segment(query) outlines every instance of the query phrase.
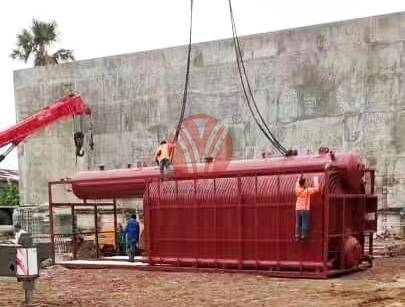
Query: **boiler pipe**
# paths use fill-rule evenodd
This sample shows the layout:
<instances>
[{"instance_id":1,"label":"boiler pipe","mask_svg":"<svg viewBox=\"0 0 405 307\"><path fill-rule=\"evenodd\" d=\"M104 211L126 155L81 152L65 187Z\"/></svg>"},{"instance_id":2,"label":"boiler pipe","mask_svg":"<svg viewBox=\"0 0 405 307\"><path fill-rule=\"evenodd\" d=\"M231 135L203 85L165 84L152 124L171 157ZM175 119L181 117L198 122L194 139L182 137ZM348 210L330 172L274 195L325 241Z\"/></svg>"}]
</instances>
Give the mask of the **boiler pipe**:
<instances>
[{"instance_id":1,"label":"boiler pipe","mask_svg":"<svg viewBox=\"0 0 405 307\"><path fill-rule=\"evenodd\" d=\"M252 260L226 259L222 259L206 258L202 259L192 258L181 258L159 257L151 257L150 260L155 264L159 263L164 264L185 264L192 265L198 262L199 264L206 265L210 264L214 265L218 264L223 265L233 265L236 269L240 263L243 268L250 267L254 267L257 265L260 267L278 267L288 269L299 269L301 265L304 269L323 269L324 265L322 261L318 262L304 261L290 261L262 260L258 260L260 261ZM331 262L328 262L327 266L329 270L333 267Z\"/></svg>"}]
</instances>

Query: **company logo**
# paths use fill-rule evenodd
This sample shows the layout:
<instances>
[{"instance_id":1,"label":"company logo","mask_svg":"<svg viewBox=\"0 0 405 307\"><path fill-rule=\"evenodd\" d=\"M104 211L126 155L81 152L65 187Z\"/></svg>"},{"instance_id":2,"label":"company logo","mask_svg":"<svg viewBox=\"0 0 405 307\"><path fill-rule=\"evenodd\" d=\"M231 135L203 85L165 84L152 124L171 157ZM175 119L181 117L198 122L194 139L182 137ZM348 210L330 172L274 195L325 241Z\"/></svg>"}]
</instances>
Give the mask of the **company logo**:
<instances>
[{"instance_id":1,"label":"company logo","mask_svg":"<svg viewBox=\"0 0 405 307\"><path fill-rule=\"evenodd\" d=\"M172 163L173 168L179 175L185 179L196 179L202 177L205 181L209 178L217 178L225 171L231 161L233 149L232 139L229 131L222 139L222 141L219 145L219 141L225 130L225 126L223 124L215 134L213 132L218 122L217 118L203 114L195 114L187 117L183 119L182 124L192 139L190 141L187 135L183 129L177 125L175 128L183 142L185 146L185 151L181 146L178 140L175 140L174 145L175 145ZM195 120L208 120L201 136ZM169 138L169 144L175 139L172 132ZM193 141L196 151L195 153L191 142ZM186 155L191 163L187 163ZM209 142L211 136L213 141ZM213 162L209 161L213 158ZM201 163L198 167L197 163Z\"/></svg>"}]
</instances>

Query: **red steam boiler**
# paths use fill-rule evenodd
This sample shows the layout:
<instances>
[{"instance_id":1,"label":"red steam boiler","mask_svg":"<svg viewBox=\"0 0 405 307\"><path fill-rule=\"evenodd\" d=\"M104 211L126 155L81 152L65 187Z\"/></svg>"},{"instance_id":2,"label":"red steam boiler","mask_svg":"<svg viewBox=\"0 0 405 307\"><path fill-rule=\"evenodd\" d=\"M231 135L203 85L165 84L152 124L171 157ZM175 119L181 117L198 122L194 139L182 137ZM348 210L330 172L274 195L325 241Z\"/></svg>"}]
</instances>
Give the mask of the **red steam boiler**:
<instances>
[{"instance_id":1,"label":"red steam boiler","mask_svg":"<svg viewBox=\"0 0 405 307\"><path fill-rule=\"evenodd\" d=\"M187 177L174 171L171 177L161 176L159 169L124 169L80 172L72 180L73 194L82 199L114 199L143 196L146 243L147 247L145 261L152 268L173 267L179 270L186 268L198 270L225 270L262 273L275 276L325 278L372 265L372 248L373 234L376 230L377 197L374 193L374 170L365 169L360 156L353 154L328 154L297 156L247 161L232 161L222 174L215 172L222 167L211 167L209 172L202 163ZM320 180L320 192L311 197L310 202L308 240L300 241L295 240L296 207L295 185L301 174L311 182L316 175Z\"/></svg>"}]
</instances>

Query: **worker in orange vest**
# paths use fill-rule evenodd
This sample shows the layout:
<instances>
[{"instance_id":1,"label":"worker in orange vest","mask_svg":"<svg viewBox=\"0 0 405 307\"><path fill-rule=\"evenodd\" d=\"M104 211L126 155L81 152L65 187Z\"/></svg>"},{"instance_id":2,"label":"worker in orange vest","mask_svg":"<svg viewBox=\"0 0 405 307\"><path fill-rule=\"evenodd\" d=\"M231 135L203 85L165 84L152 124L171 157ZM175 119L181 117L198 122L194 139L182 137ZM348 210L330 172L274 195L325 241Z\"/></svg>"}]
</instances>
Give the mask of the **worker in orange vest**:
<instances>
[{"instance_id":1,"label":"worker in orange vest","mask_svg":"<svg viewBox=\"0 0 405 307\"><path fill-rule=\"evenodd\" d=\"M309 221L310 205L310 201L311 195L320 191L319 182L318 176L314 178L314 187L309 187L306 179L301 175L297 180L295 192L297 197L296 204L296 225L295 236L296 240L301 241L306 241L308 236Z\"/></svg>"},{"instance_id":2,"label":"worker in orange vest","mask_svg":"<svg viewBox=\"0 0 405 307\"><path fill-rule=\"evenodd\" d=\"M174 145L173 144L169 144L164 140L163 140L158 148L156 152L156 158L159 163L160 171L163 176L163 174L165 167L168 171L170 177L172 168L170 161L170 158L171 154L174 149Z\"/></svg>"}]
</instances>

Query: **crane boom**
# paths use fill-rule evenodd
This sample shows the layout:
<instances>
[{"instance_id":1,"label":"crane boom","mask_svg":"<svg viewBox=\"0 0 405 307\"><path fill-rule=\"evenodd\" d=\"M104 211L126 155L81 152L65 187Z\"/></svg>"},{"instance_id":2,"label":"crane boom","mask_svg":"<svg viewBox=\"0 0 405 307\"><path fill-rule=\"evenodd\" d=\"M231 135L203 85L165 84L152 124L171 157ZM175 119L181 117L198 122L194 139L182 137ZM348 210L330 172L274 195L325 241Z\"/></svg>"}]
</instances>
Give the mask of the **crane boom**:
<instances>
[{"instance_id":1,"label":"crane boom","mask_svg":"<svg viewBox=\"0 0 405 307\"><path fill-rule=\"evenodd\" d=\"M91 110L84 103L80 96L76 95L69 95L62 99L55 102L51 105L46 107L40 111L26 118L20 122L0 133L0 148L10 144L13 146L4 154L0 155L0 162L4 159L6 155L22 141L37 131L46 127L56 121L74 115L91 114Z\"/></svg>"}]
</instances>

